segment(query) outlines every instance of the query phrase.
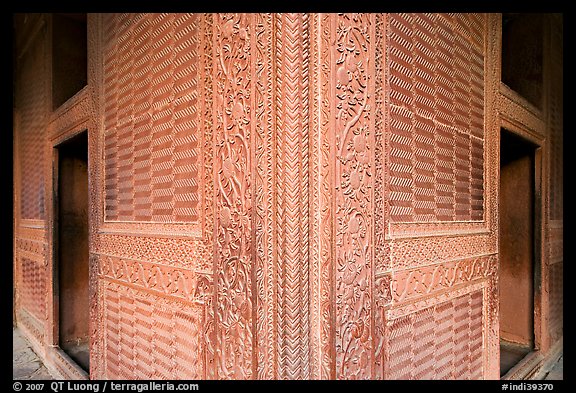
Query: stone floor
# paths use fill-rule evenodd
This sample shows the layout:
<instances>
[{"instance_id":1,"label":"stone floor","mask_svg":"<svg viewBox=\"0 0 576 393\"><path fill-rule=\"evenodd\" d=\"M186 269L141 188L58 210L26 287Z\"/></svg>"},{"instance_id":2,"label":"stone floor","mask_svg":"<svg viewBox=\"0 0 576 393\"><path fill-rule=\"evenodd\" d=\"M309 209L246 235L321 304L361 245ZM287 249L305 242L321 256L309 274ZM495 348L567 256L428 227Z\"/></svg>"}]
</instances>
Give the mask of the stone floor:
<instances>
[{"instance_id":1,"label":"stone floor","mask_svg":"<svg viewBox=\"0 0 576 393\"><path fill-rule=\"evenodd\" d=\"M525 347L517 345L503 341L501 341L500 346L500 372L501 376L505 375L508 371L526 356L531 350L529 347Z\"/></svg>"},{"instance_id":2,"label":"stone floor","mask_svg":"<svg viewBox=\"0 0 576 393\"><path fill-rule=\"evenodd\" d=\"M32 349L30 344L27 339L23 336L18 328L13 328L13 380L50 380L55 378L49 372ZM563 380L563 354L556 363L549 370L545 372L542 379L547 380Z\"/></svg>"},{"instance_id":3,"label":"stone floor","mask_svg":"<svg viewBox=\"0 0 576 393\"><path fill-rule=\"evenodd\" d=\"M50 380L54 378L49 372L33 350L30 344L18 328L13 328L13 380Z\"/></svg>"},{"instance_id":4,"label":"stone floor","mask_svg":"<svg viewBox=\"0 0 576 393\"><path fill-rule=\"evenodd\" d=\"M554 365L549 372L545 375L544 380L563 380L563 354L559 359Z\"/></svg>"}]
</instances>

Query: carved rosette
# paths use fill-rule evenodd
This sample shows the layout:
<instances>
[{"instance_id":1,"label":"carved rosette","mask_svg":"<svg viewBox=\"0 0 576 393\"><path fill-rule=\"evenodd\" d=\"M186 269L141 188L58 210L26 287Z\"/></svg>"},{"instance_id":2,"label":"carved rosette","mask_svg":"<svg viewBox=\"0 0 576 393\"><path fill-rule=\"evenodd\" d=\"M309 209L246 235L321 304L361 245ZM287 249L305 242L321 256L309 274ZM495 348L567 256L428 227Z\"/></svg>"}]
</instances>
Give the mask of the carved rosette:
<instances>
[{"instance_id":1,"label":"carved rosette","mask_svg":"<svg viewBox=\"0 0 576 393\"><path fill-rule=\"evenodd\" d=\"M252 252L251 237L252 230L251 215L251 175L250 134L251 119L250 34L248 16L222 14L215 18L214 29L215 38L214 52L215 94L214 98L215 146L214 172L215 194L215 270L217 285L215 306L217 354L217 377L225 379L248 379L252 377L252 331L251 256Z\"/></svg>"},{"instance_id":2,"label":"carved rosette","mask_svg":"<svg viewBox=\"0 0 576 393\"><path fill-rule=\"evenodd\" d=\"M336 44L333 48L336 68L335 83L336 180L336 306L336 374L338 378L355 379L370 378L372 360L371 303L373 236L373 174L374 136L371 109L373 99L371 75L371 31L374 25L373 16L366 14L346 14L337 16Z\"/></svg>"}]
</instances>

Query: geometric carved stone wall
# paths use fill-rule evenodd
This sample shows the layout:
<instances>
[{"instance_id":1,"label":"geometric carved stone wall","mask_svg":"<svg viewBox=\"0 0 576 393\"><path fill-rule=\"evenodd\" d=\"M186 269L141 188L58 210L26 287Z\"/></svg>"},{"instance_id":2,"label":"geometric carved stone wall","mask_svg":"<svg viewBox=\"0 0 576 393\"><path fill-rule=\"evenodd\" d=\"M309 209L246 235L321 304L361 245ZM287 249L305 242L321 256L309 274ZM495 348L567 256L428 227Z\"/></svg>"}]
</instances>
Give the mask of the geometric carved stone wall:
<instances>
[{"instance_id":1,"label":"geometric carved stone wall","mask_svg":"<svg viewBox=\"0 0 576 393\"><path fill-rule=\"evenodd\" d=\"M375 359L377 376L388 379L461 379L494 378L498 365L486 360L486 355L497 351L497 342L492 338L498 325L493 315L484 313L495 306L496 238L493 221L495 206L493 196L485 193L495 186L490 176L495 167L492 142L495 129L489 119L492 102L485 93L496 83L485 67L486 50L490 50L489 17L481 14L388 14L386 28L386 79L385 123L389 130L384 137L384 192L383 221L387 223L375 266L377 346ZM477 236L479 229L486 234Z\"/></svg>"},{"instance_id":2,"label":"geometric carved stone wall","mask_svg":"<svg viewBox=\"0 0 576 393\"><path fill-rule=\"evenodd\" d=\"M42 75L42 71L45 67L45 60L44 56L45 50L43 40L38 39L33 42L29 51L22 60L22 67L18 81L21 88L16 91L15 97L20 129L19 140L20 176L21 186L20 203L20 214L22 219L32 219L41 220L45 218L44 184L44 176L43 172L44 162L42 158L46 139L44 131L46 98L45 93L45 81Z\"/></svg>"},{"instance_id":3,"label":"geometric carved stone wall","mask_svg":"<svg viewBox=\"0 0 576 393\"><path fill-rule=\"evenodd\" d=\"M45 196L46 168L50 167L46 154L47 93L46 88L48 84L45 75L48 65L46 56L47 46L43 36L44 30L40 26L38 34L30 34L27 39L27 48L25 52L20 51L14 76L14 115L13 144L14 202L13 210L14 222L14 261L15 313L18 323L36 343L41 342L46 335L45 323L51 311L49 305L48 287L52 273L48 267L49 246L44 226L47 215ZM27 18L29 23L27 27L38 22L39 18L32 16ZM17 23L20 29L24 18L20 17Z\"/></svg>"},{"instance_id":4,"label":"geometric carved stone wall","mask_svg":"<svg viewBox=\"0 0 576 393\"><path fill-rule=\"evenodd\" d=\"M104 183L99 199L104 213L103 232L97 235L93 252L97 255L99 322L96 330L99 338L94 342L101 359L91 364L91 374L109 378L210 378L213 372L207 363L206 330L215 323L207 320L207 315L213 315L207 294L211 291L211 210L203 194L210 183L201 177L211 168L203 168L203 162L211 163L211 149L202 149L212 140L204 138L206 113L199 117L204 105L202 75L207 53L200 46L201 30L200 16L191 14L110 14L102 17L102 105L99 109L102 116L102 150L104 161L95 166Z\"/></svg>"},{"instance_id":5,"label":"geometric carved stone wall","mask_svg":"<svg viewBox=\"0 0 576 393\"><path fill-rule=\"evenodd\" d=\"M193 309L187 309L178 304L160 297L143 296L140 292L125 286L114 284L107 287L104 297L107 306L105 310L105 329L107 349L106 364L106 377L114 379L198 379L205 378L204 361L199 343L200 332L203 325L203 316Z\"/></svg>"},{"instance_id":6,"label":"geometric carved stone wall","mask_svg":"<svg viewBox=\"0 0 576 393\"><path fill-rule=\"evenodd\" d=\"M564 292L563 283L563 200L564 192L563 183L564 153L563 144L563 54L562 50L563 40L563 30L557 23L551 27L550 37L551 45L550 66L553 77L550 84L548 128L550 139L550 176L549 189L550 206L549 213L551 221L548 240L549 254L550 293L549 330L552 342L563 336L563 296Z\"/></svg>"},{"instance_id":7,"label":"geometric carved stone wall","mask_svg":"<svg viewBox=\"0 0 576 393\"><path fill-rule=\"evenodd\" d=\"M112 15L105 18L104 29L106 36L104 46L104 116L106 217L107 221L186 222L197 222L199 217L199 203L198 184L201 161L199 163L199 121L197 112L198 56L197 48L199 35L196 15L167 15Z\"/></svg>"},{"instance_id":8,"label":"geometric carved stone wall","mask_svg":"<svg viewBox=\"0 0 576 393\"><path fill-rule=\"evenodd\" d=\"M498 16L482 14L113 14L89 16L89 85L70 105L48 115L36 109L47 99L22 82L24 76L45 83L33 71L43 67L35 60L46 40L23 59L17 91L17 152L22 218L42 218L40 195L50 195L50 176L30 168L51 168L44 150L47 138L50 149L71 133L89 128L90 230L91 378L322 379L465 379L498 378L498 180L500 116ZM50 248L50 213L44 230L35 222L16 223L17 305L28 312L18 314L19 323L52 315ZM547 231L546 257L551 263L550 328L561 337L561 222ZM557 218L562 205L557 185L551 185L551 218ZM553 179L563 178L554 155L550 156ZM554 109L549 119L554 131L561 127ZM43 342L39 323L27 325ZM76 106L82 109L83 121L75 120Z\"/></svg>"},{"instance_id":9,"label":"geometric carved stone wall","mask_svg":"<svg viewBox=\"0 0 576 393\"><path fill-rule=\"evenodd\" d=\"M34 260L24 257L21 258L22 279L21 306L33 315L40 320L44 320L46 316L46 306L45 302L46 284L47 279L44 264Z\"/></svg>"},{"instance_id":10,"label":"geometric carved stone wall","mask_svg":"<svg viewBox=\"0 0 576 393\"><path fill-rule=\"evenodd\" d=\"M485 19L482 15L460 14L392 14L389 18L386 76L389 89L389 153L390 173L389 188L390 220L396 222L459 221L477 221L483 219L483 197L484 87L484 45Z\"/></svg>"},{"instance_id":11,"label":"geometric carved stone wall","mask_svg":"<svg viewBox=\"0 0 576 393\"><path fill-rule=\"evenodd\" d=\"M562 44L563 40L562 31L556 27L551 31L551 40L553 43L550 60L551 72L554 76L551 80L551 89L549 107L549 128L551 148L550 153L551 159L550 164L551 168L550 197L550 218L554 220L562 220L563 214L563 117L563 61Z\"/></svg>"},{"instance_id":12,"label":"geometric carved stone wall","mask_svg":"<svg viewBox=\"0 0 576 393\"><path fill-rule=\"evenodd\" d=\"M482 291L475 291L421 310L417 312L404 315L390 321L390 329L391 333L389 346L388 365L390 379L482 379L482 356L483 338L482 334L483 318L483 296Z\"/></svg>"}]
</instances>

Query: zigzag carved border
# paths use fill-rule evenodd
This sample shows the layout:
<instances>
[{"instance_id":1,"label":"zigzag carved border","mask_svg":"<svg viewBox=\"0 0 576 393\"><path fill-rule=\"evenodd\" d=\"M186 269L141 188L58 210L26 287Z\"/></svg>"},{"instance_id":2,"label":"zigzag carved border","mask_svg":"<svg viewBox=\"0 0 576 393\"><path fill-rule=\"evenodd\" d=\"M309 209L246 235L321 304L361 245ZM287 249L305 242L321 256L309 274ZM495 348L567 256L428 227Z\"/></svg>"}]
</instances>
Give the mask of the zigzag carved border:
<instances>
[{"instance_id":1,"label":"zigzag carved border","mask_svg":"<svg viewBox=\"0 0 576 393\"><path fill-rule=\"evenodd\" d=\"M300 379L308 378L309 360L308 264L308 194L308 105L309 23L307 14L281 14L276 17L276 66L277 150L278 245L279 275L278 300L279 306L279 378Z\"/></svg>"},{"instance_id":2,"label":"zigzag carved border","mask_svg":"<svg viewBox=\"0 0 576 393\"><path fill-rule=\"evenodd\" d=\"M98 258L99 272L100 279L110 279L138 289L155 293L161 296L167 296L203 305L212 292L212 272L192 270L143 261L128 260L109 255L100 254Z\"/></svg>"}]
</instances>

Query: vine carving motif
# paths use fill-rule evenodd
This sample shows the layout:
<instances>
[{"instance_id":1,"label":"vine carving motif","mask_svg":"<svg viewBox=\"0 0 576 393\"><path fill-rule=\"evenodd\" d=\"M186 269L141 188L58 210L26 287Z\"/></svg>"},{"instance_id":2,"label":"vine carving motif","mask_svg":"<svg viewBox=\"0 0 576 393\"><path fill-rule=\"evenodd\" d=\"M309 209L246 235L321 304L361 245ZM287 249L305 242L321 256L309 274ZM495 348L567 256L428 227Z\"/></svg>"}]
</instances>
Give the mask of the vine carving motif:
<instances>
[{"instance_id":1,"label":"vine carving motif","mask_svg":"<svg viewBox=\"0 0 576 393\"><path fill-rule=\"evenodd\" d=\"M395 302L400 302L412 298L430 294L444 289L451 288L459 284L485 278L495 277L497 269L496 258L492 256L477 257L479 258L461 260L456 262L442 263L430 266L409 270L404 270L396 273L391 284L392 296Z\"/></svg>"},{"instance_id":2,"label":"vine carving motif","mask_svg":"<svg viewBox=\"0 0 576 393\"><path fill-rule=\"evenodd\" d=\"M335 55L336 79L335 93L336 97L336 204L336 313L338 321L336 327L336 373L339 378L355 379L370 378L370 370L372 346L371 339L371 312L372 236L373 133L371 129L370 107L373 99L370 93L370 33L372 17L366 14L338 15L337 21Z\"/></svg>"},{"instance_id":3,"label":"vine carving motif","mask_svg":"<svg viewBox=\"0 0 576 393\"><path fill-rule=\"evenodd\" d=\"M214 172L215 180L216 260L215 272L217 276L216 309L217 374L220 379L250 379L252 375L252 339L251 322L252 318L251 263L251 235L252 231L251 214L251 180L250 131L251 121L250 32L248 15L220 15L216 18L214 67L215 77L215 149Z\"/></svg>"}]
</instances>

